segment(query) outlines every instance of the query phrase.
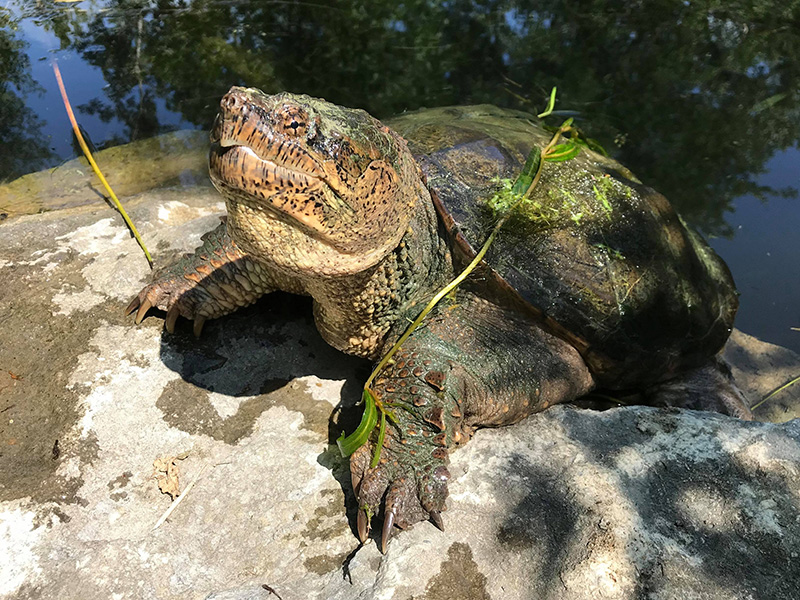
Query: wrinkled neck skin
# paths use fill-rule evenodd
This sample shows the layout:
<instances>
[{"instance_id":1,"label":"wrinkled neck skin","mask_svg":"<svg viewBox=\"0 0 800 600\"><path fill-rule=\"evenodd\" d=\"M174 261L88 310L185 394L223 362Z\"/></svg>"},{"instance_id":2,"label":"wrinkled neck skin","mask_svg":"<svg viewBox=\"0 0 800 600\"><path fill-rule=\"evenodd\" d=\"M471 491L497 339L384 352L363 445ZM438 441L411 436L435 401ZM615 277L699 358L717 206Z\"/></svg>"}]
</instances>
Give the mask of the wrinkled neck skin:
<instances>
[{"instance_id":1,"label":"wrinkled neck skin","mask_svg":"<svg viewBox=\"0 0 800 600\"><path fill-rule=\"evenodd\" d=\"M399 328L409 315L415 316L452 272L443 238L438 234L438 219L421 171L403 138L363 111L339 107L319 99L287 93L268 95L256 89L233 87L220 103L220 112L212 132L209 165L211 180L227 201L229 235L244 252L267 269L276 288L311 295L315 301L314 315L319 330L328 343L345 352L373 359L379 357L395 323Z\"/></svg>"},{"instance_id":2,"label":"wrinkled neck skin","mask_svg":"<svg viewBox=\"0 0 800 600\"><path fill-rule=\"evenodd\" d=\"M407 230L399 244L374 266L354 274L331 277L315 277L303 282L304 291L314 298L314 315L317 327L324 339L332 346L346 353L375 360L381 357L388 349L387 345L396 335L395 328L404 328L424 307L432 296L452 278L453 268L446 245L438 230L438 221L428 190L421 185L418 192L421 196L414 204L414 210Z\"/></svg>"}]
</instances>

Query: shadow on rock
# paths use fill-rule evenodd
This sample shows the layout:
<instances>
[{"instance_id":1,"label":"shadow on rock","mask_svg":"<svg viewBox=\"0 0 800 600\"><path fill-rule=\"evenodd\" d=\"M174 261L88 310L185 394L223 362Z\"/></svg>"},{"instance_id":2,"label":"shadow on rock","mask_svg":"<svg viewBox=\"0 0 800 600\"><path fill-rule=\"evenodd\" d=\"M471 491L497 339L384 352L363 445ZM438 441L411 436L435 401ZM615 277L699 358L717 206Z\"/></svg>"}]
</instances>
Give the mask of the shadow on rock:
<instances>
[{"instance_id":1,"label":"shadow on rock","mask_svg":"<svg viewBox=\"0 0 800 600\"><path fill-rule=\"evenodd\" d=\"M233 444L251 433L256 420L267 409L279 405L304 414L302 428L313 431L331 440L331 430L339 427L330 421L333 408L352 407L359 398L359 382L369 371L365 361L347 356L328 346L319 335L313 324L310 299L276 292L267 296L254 305L208 323L200 338L196 340L179 319L176 334L163 333L160 358L167 367L179 374L180 378L167 386L157 403L169 424L189 433L202 433Z\"/></svg>"},{"instance_id":2,"label":"shadow on rock","mask_svg":"<svg viewBox=\"0 0 800 600\"><path fill-rule=\"evenodd\" d=\"M176 334L163 333L161 345L161 358L165 365L179 374L180 378L168 385L156 403L171 426L193 434L201 433L232 444L250 435L257 420L263 412L274 406L280 405L304 415L302 427L326 437L328 448L318 456L318 463L330 470L344 492L344 502L340 509L346 512L352 532L356 535L354 494L351 486L348 461L340 456L335 442L343 430L349 432L356 428L361 417L354 404L359 400L362 381L370 374L368 361L344 355L324 342L315 328L311 314L312 304L309 298L277 292L263 298L254 305L208 323L199 339L194 338L185 323L179 321ZM331 384L339 384L338 405L332 405Z\"/></svg>"},{"instance_id":3,"label":"shadow on rock","mask_svg":"<svg viewBox=\"0 0 800 600\"><path fill-rule=\"evenodd\" d=\"M563 437L546 469L520 454L509 454L507 472L522 479L525 493L496 530L497 542L507 550L539 557L540 584L546 588L544 597L557 597L572 585L600 585L602 565L609 568L608 585L627 587L635 597L749 597L757 600L794 599L800 586L800 571L795 564L800 548L800 524L797 519L796 474L791 466L795 458L797 432L705 413L641 408L613 410L600 414L566 408L542 416L542 427L563 427Z\"/></svg>"}]
</instances>

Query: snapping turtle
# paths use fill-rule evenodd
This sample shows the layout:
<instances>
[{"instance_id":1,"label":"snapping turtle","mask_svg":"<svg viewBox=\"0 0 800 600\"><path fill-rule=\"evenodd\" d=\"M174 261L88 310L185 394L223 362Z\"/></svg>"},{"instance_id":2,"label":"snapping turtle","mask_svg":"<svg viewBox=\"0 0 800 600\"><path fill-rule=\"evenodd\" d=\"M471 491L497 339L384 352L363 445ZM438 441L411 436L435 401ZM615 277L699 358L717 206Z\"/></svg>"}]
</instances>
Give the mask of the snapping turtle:
<instances>
[{"instance_id":1,"label":"snapping turtle","mask_svg":"<svg viewBox=\"0 0 800 600\"><path fill-rule=\"evenodd\" d=\"M447 490L449 450L466 442L478 427L508 425L557 403L575 400L597 387L623 394L636 391L643 402L705 408L749 418L748 408L717 354L728 337L738 302L728 268L698 236L686 228L667 201L614 161L587 150L571 161L546 164L539 187L509 220L481 267L425 319L375 381L372 390L381 401L402 406L388 428L379 465L370 468L371 442L351 456L352 481L359 505L357 530L362 540L368 535L371 515L384 512L383 547L394 530L428 518L441 528ZM405 114L385 125L360 110L342 108L315 98L234 87L223 99L213 133L209 162L212 181L227 201L228 221L206 236L204 245L162 273L129 304L138 324L152 306L167 311L165 328L172 333L178 315L194 320L197 335L206 319L220 317L276 289L313 296L315 324L326 341L344 352L375 360L383 355L432 296L470 261L503 210L503 183L515 178L534 144L544 146L551 137L525 113L485 106L434 109Z\"/></svg>"}]
</instances>

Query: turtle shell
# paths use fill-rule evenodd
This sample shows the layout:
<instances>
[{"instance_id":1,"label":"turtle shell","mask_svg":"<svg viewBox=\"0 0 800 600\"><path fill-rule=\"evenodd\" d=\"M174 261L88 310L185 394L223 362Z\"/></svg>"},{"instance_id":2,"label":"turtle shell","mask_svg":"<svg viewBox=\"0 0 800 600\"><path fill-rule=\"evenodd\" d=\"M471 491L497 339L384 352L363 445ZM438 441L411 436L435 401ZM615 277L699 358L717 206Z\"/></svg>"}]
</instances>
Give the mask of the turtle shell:
<instances>
[{"instance_id":1,"label":"turtle shell","mask_svg":"<svg viewBox=\"0 0 800 600\"><path fill-rule=\"evenodd\" d=\"M728 267L697 234L688 228L663 196L640 182L631 172L612 159L584 149L577 158L564 162L546 164L538 187L505 224L470 285L483 294L530 314L552 333L570 342L582 355L601 386L616 389L636 388L669 378L677 372L701 364L722 348L730 333L739 300ZM447 230L456 268L464 268L482 245L507 206L500 191L516 178L534 144L544 148L552 136L529 114L489 106L425 109L405 114L387 123L407 140L427 178L443 227Z\"/></svg>"}]
</instances>

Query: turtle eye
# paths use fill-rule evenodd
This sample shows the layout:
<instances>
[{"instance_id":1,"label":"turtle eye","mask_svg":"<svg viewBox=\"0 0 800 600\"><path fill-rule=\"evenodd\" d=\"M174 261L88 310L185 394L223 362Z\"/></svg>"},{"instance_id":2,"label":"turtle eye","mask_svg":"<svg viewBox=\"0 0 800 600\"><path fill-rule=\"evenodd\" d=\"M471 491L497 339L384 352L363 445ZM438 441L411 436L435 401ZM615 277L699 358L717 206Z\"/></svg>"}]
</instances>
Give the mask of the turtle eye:
<instances>
[{"instance_id":1,"label":"turtle eye","mask_svg":"<svg viewBox=\"0 0 800 600\"><path fill-rule=\"evenodd\" d=\"M292 106L286 106L283 111L283 124L285 133L290 136L295 137L300 137L305 135L307 131L308 120L308 116L305 110L300 107Z\"/></svg>"}]
</instances>

